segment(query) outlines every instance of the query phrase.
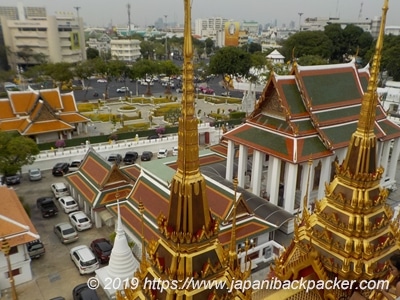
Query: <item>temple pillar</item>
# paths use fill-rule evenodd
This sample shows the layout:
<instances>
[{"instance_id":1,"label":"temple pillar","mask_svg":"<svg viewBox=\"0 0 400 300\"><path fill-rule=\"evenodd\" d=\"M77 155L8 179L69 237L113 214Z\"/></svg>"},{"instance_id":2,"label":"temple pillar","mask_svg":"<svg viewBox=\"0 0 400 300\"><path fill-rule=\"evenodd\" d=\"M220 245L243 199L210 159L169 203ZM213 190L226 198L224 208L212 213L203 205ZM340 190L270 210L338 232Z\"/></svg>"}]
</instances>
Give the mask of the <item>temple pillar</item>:
<instances>
[{"instance_id":1,"label":"temple pillar","mask_svg":"<svg viewBox=\"0 0 400 300\"><path fill-rule=\"evenodd\" d=\"M284 194L283 195L284 199L283 206L285 210L291 213L295 212L294 211L295 198L296 192L297 172L298 168L298 164L287 163L286 162L285 167Z\"/></svg>"},{"instance_id":2,"label":"temple pillar","mask_svg":"<svg viewBox=\"0 0 400 300\"><path fill-rule=\"evenodd\" d=\"M394 140L391 154L390 161L391 162L388 168L389 169L387 174L391 179L392 180L396 181L396 174L397 168L400 152L400 138L398 138Z\"/></svg>"},{"instance_id":3,"label":"temple pillar","mask_svg":"<svg viewBox=\"0 0 400 300\"><path fill-rule=\"evenodd\" d=\"M234 142L230 140L228 140L227 159L226 166L226 170L225 179L231 182L233 179L234 173L233 175L234 163L234 157L235 153Z\"/></svg>"},{"instance_id":4,"label":"temple pillar","mask_svg":"<svg viewBox=\"0 0 400 300\"><path fill-rule=\"evenodd\" d=\"M308 165L310 164L308 163L303 163L302 166L301 178L300 185L301 196L300 199L300 203L299 207L301 212L304 208L303 202L305 195L307 198L307 207L309 203L309 195L306 195L307 190L309 193L311 190L311 181L308 177L309 169L311 167L311 174L313 171L313 166ZM308 182L309 184L307 188L307 186Z\"/></svg>"},{"instance_id":5,"label":"temple pillar","mask_svg":"<svg viewBox=\"0 0 400 300\"><path fill-rule=\"evenodd\" d=\"M260 196L262 180L263 172L263 163L265 160L265 153L263 153L257 150L253 150L253 159L252 166L251 179L252 193L258 196Z\"/></svg>"},{"instance_id":6,"label":"temple pillar","mask_svg":"<svg viewBox=\"0 0 400 300\"><path fill-rule=\"evenodd\" d=\"M246 188L245 176L247 171L248 151L248 150L247 146L241 145L239 147L238 170L238 175L237 173L238 182L238 186L244 188Z\"/></svg>"},{"instance_id":7,"label":"temple pillar","mask_svg":"<svg viewBox=\"0 0 400 300\"><path fill-rule=\"evenodd\" d=\"M378 167L379 165L382 166L384 168L384 172L382 175L383 178L385 178L388 176L389 172L388 167L389 158L391 142L390 140L382 143L382 152L380 156L379 155L380 160L378 162Z\"/></svg>"},{"instance_id":8,"label":"temple pillar","mask_svg":"<svg viewBox=\"0 0 400 300\"><path fill-rule=\"evenodd\" d=\"M267 184L267 192L269 196L269 201L274 204L278 206L279 188L280 180L281 164L281 160L278 158L270 156L269 158L269 162Z\"/></svg>"}]
</instances>

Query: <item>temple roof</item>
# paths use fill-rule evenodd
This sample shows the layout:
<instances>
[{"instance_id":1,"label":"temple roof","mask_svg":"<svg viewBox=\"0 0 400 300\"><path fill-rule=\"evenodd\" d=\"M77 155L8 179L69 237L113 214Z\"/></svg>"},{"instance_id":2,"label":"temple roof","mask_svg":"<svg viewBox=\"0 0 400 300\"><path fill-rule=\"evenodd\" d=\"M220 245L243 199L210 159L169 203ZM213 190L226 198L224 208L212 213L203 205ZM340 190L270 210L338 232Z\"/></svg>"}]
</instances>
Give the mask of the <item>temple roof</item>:
<instances>
[{"instance_id":1,"label":"temple roof","mask_svg":"<svg viewBox=\"0 0 400 300\"><path fill-rule=\"evenodd\" d=\"M299 163L332 155L334 150L346 147L352 134L357 127L363 94L367 87L369 75L368 69L357 69L354 62L341 64L312 66L304 66L296 65L291 75L273 75L268 82L254 110L245 123L224 134L223 138L273 156L292 163ZM378 102L375 109L375 116L374 130L378 139L382 141L389 140L400 136L400 127L389 120L380 102Z\"/></svg>"},{"instance_id":2,"label":"temple roof","mask_svg":"<svg viewBox=\"0 0 400 300\"><path fill-rule=\"evenodd\" d=\"M60 94L59 89L48 89L37 91L8 91L8 99L0 99L0 130L11 131L16 130L22 135L33 135L51 132L57 132L69 130L73 130L76 123L85 123L91 121L79 113L76 104L73 93Z\"/></svg>"}]
</instances>

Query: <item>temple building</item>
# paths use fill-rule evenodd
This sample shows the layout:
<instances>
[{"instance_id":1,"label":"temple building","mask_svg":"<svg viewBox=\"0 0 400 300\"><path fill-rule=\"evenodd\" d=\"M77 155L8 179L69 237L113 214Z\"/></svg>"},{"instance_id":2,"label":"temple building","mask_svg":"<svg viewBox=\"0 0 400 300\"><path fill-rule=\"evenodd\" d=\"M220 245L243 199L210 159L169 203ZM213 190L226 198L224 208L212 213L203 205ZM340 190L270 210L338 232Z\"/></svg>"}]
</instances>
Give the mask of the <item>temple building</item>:
<instances>
[{"instance_id":1,"label":"temple building","mask_svg":"<svg viewBox=\"0 0 400 300\"><path fill-rule=\"evenodd\" d=\"M334 165L345 158L352 133L356 130L363 98L370 77L368 66L358 70L354 61L348 63L327 65L302 66L295 63L289 75L271 75L258 101L254 110L243 124L227 132L223 136L226 148L225 152L227 157L225 177L228 181L237 176L240 187L246 188L254 194L262 197L294 214L303 210L303 200L307 186L308 160L313 162L310 181L310 202L306 205L312 209L315 199L321 199L325 192L325 183L334 179ZM400 152L400 127L389 119L381 102L376 100L374 115L377 157L376 165L384 167L380 181L381 185L390 189L396 186L396 167ZM288 233L293 232L293 222L283 229ZM237 160L238 168L234 167Z\"/></svg>"},{"instance_id":2,"label":"temple building","mask_svg":"<svg viewBox=\"0 0 400 300\"><path fill-rule=\"evenodd\" d=\"M8 98L0 99L0 130L5 131L18 131L22 136L26 136L35 140L37 144L64 139L71 139L74 134L79 135L81 131L87 133L88 127L90 120L79 113L73 92L61 94L58 88L52 89L21 91L8 91Z\"/></svg>"},{"instance_id":3,"label":"temple building","mask_svg":"<svg viewBox=\"0 0 400 300\"><path fill-rule=\"evenodd\" d=\"M200 171L198 137L198 121L195 115L193 72L193 48L191 38L191 9L189 0L185 0L185 28L183 80L182 115L179 120L178 148L177 169L170 184L170 200L168 206L168 216L158 215L158 227L162 236L157 240L150 241L147 246L147 255L143 250L141 264L134 276L140 280L138 285L127 288L121 293L117 292L117 299L232 299L251 299L251 290L243 291L234 289L230 292L229 288L233 280L243 280L249 277L249 267L243 273L237 262L237 254L235 240L235 226L232 231L232 241L228 249L224 249L218 239L220 224L213 216L210 210L206 192L206 181ZM192 285L184 285L187 279L200 283L211 282L221 283L225 286L207 288L202 285L198 288ZM163 288L148 284L148 281L163 280ZM233 224L237 222L233 214Z\"/></svg>"},{"instance_id":4,"label":"temple building","mask_svg":"<svg viewBox=\"0 0 400 300\"><path fill-rule=\"evenodd\" d=\"M385 0L382 17L382 22L366 90L363 95L358 123L345 152L345 158L341 164L336 163L335 178L326 184L324 197L316 202L313 214L305 208L295 224L294 237L289 246L276 261L271 273L271 277L291 281L303 278L307 281L353 280L357 283L345 289L341 289L324 287L310 291L300 290L287 299L327 299L362 299L354 298L356 294L363 299L383 299L378 290L370 285L367 289L362 289L360 284L362 280L375 281L382 279L394 280L389 275L389 257L399 250L400 242L399 219L393 220L393 209L385 203L389 192L381 184L382 177L385 173L384 169L378 165L379 146L377 137L380 133L379 124L375 115L381 112L377 108L377 86L386 17L389 0ZM264 299L279 299L280 295L278 291ZM305 189L305 200L309 195L309 190Z\"/></svg>"}]
</instances>

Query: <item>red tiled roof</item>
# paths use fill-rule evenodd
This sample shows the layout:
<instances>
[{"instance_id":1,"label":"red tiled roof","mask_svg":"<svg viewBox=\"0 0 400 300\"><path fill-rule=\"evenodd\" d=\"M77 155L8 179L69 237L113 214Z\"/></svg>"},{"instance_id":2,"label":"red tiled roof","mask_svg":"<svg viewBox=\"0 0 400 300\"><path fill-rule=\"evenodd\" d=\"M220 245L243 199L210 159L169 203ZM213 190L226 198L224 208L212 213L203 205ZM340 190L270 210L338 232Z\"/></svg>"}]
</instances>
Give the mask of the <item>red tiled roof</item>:
<instances>
[{"instance_id":1,"label":"red tiled roof","mask_svg":"<svg viewBox=\"0 0 400 300\"><path fill-rule=\"evenodd\" d=\"M38 239L38 233L27 214L18 197L14 190L4 186L0 186L1 203L0 208L0 239L4 237L8 237L7 239L11 247L27 243L34 240Z\"/></svg>"}]
</instances>

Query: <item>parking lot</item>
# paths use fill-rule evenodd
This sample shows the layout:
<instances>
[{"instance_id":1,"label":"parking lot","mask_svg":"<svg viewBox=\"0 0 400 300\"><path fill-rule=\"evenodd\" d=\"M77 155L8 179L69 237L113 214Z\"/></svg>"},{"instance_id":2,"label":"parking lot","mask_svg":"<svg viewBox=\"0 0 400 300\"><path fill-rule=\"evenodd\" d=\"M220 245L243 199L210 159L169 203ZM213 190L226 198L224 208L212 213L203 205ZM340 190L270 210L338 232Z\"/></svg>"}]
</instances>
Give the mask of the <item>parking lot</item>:
<instances>
[{"instance_id":1,"label":"parking lot","mask_svg":"<svg viewBox=\"0 0 400 300\"><path fill-rule=\"evenodd\" d=\"M45 246L46 254L38 259L34 259L31 264L32 269L33 281L16 286L19 299L40 300L48 300L57 296L61 296L68 300L72 300L72 289L77 285L84 282L94 274L80 275L76 267L69 257L69 250L74 247L82 244L89 246L91 241L97 238L104 237L108 239L114 228L105 227L98 229L94 227L91 229L78 233L79 237L78 241L66 245L62 244L53 231L53 226L58 223L63 222L68 222L68 216L60 208L58 203L59 212L57 216L45 219L43 219L40 212L36 206L36 199L45 196L52 196L50 185L56 182L66 182L62 177L55 177L51 174L51 170L42 172L43 177L41 181L29 182L27 174L24 174L20 184L13 186L18 195L30 208L31 219L41 237L41 239ZM2 299L12 299L10 291L3 291ZM100 299L107 299L103 291L97 290Z\"/></svg>"}]
</instances>

